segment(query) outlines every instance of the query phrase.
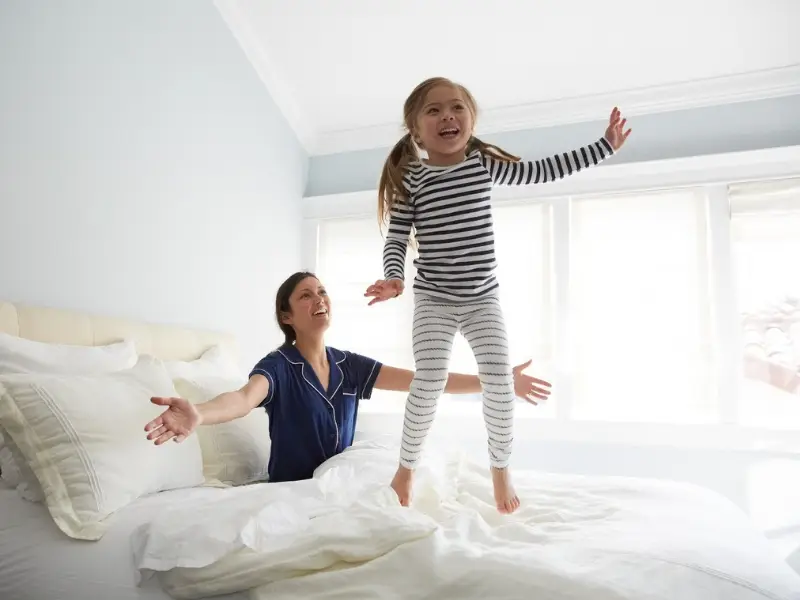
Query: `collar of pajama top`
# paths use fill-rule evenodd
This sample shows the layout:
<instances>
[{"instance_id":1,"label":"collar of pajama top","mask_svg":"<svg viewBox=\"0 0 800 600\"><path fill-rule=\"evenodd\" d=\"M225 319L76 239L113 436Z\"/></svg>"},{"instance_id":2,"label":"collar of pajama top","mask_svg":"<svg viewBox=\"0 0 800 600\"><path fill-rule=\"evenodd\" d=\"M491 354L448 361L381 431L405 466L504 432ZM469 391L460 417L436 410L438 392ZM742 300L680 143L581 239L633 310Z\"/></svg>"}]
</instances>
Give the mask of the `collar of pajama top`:
<instances>
[{"instance_id":1,"label":"collar of pajama top","mask_svg":"<svg viewBox=\"0 0 800 600\"><path fill-rule=\"evenodd\" d=\"M259 404L268 412L271 449L268 470L270 482L293 481L311 478L314 470L325 461L352 445L360 399L369 399L382 364L375 360L351 352L325 347L330 367L329 384L326 391L311 366L293 345L284 345L267 355L253 368L250 375L263 375L270 381L268 396Z\"/></svg>"}]
</instances>

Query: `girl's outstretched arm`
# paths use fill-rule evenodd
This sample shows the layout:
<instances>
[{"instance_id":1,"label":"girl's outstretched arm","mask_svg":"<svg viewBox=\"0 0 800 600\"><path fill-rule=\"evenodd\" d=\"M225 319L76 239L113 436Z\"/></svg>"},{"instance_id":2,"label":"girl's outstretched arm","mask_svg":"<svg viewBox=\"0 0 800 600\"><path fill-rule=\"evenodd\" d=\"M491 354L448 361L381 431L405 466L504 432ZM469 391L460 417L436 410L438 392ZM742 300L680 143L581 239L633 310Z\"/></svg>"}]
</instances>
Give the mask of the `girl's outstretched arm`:
<instances>
[{"instance_id":1,"label":"girl's outstretched arm","mask_svg":"<svg viewBox=\"0 0 800 600\"><path fill-rule=\"evenodd\" d=\"M618 109L614 108L609 119L609 124L604 136L590 145L534 161L511 162L500 160L488 154L483 154L483 162L496 185L527 185L554 182L601 163L621 148L631 131L623 129L626 123Z\"/></svg>"}]
</instances>

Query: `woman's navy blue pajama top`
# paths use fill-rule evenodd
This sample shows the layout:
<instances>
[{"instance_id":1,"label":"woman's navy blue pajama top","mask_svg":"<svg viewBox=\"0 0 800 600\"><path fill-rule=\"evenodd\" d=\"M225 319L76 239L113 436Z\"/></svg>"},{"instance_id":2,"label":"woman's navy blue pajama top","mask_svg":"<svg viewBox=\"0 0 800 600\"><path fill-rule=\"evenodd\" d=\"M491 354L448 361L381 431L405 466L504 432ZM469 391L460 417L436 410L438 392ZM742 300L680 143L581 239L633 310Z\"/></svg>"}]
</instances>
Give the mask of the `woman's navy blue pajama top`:
<instances>
[{"instance_id":1,"label":"woman's navy blue pajama top","mask_svg":"<svg viewBox=\"0 0 800 600\"><path fill-rule=\"evenodd\" d=\"M269 430L271 445L268 473L270 482L294 481L311 478L315 469L325 461L352 445L360 399L369 399L382 365L377 361L354 353L326 347L330 369L328 391L322 386L313 369L294 346L284 345L263 358L251 371L250 376L260 374L269 380L269 393L259 406L264 407L269 417Z\"/></svg>"}]
</instances>

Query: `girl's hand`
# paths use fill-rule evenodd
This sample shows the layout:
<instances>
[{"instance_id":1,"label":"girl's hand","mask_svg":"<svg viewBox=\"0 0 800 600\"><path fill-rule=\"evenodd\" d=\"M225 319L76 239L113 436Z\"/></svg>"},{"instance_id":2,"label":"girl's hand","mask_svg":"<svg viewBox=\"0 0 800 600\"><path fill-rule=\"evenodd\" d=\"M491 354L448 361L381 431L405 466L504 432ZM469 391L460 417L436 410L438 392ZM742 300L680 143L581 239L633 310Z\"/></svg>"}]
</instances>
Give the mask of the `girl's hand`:
<instances>
[{"instance_id":1,"label":"girl's hand","mask_svg":"<svg viewBox=\"0 0 800 600\"><path fill-rule=\"evenodd\" d=\"M621 119L621 113L617 107L615 107L611 114L608 127L605 133L605 137L616 153L620 149L625 142L631 131L630 127L626 132L624 129L627 119Z\"/></svg>"},{"instance_id":2,"label":"girl's hand","mask_svg":"<svg viewBox=\"0 0 800 600\"><path fill-rule=\"evenodd\" d=\"M378 280L367 288L364 296L374 298L367 304L370 305L396 297L402 294L404 290L404 282L395 278L390 280Z\"/></svg>"}]
</instances>

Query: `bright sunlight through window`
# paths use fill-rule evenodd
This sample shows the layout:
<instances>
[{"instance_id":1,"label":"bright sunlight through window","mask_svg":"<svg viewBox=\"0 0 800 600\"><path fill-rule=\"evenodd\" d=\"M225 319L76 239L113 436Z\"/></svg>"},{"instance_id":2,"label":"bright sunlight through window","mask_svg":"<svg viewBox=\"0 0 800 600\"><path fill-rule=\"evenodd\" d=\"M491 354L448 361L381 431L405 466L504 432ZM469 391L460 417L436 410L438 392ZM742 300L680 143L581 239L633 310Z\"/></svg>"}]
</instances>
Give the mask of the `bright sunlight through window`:
<instances>
[{"instance_id":1,"label":"bright sunlight through window","mask_svg":"<svg viewBox=\"0 0 800 600\"><path fill-rule=\"evenodd\" d=\"M570 274L570 314L574 352L573 417L581 419L622 421L703 423L717 418L710 383L711 320L708 279L704 195L693 190L673 193L583 199L572 203Z\"/></svg>"},{"instance_id":2,"label":"bright sunlight through window","mask_svg":"<svg viewBox=\"0 0 800 600\"><path fill-rule=\"evenodd\" d=\"M740 420L744 425L777 428L800 428L800 270L797 265L800 254L800 181L735 187L731 192L731 231L735 279L740 319L743 361L743 378L740 390Z\"/></svg>"},{"instance_id":3,"label":"bright sunlight through window","mask_svg":"<svg viewBox=\"0 0 800 600\"><path fill-rule=\"evenodd\" d=\"M493 206L500 292L508 332L512 365L533 359L527 373L555 382L557 373L568 392L556 388L549 402L536 408L520 402L517 413L520 417L621 423L694 424L723 423L726 414L736 414L740 426L800 429L800 237L800 181L730 187L730 215L710 210L712 200L706 188L532 201L502 201ZM332 293L333 323L328 339L332 345L363 353L390 365L414 369L410 327L413 315L414 248L409 246L406 268L406 292L401 298L369 307L363 291L382 275L383 238L374 215L319 220L316 271ZM476 373L478 369L466 340L456 335L450 371ZM376 402L362 404L361 411L401 413L406 393L375 393ZM442 413L475 415L480 395L450 396L439 405ZM740 342L741 360L724 367L720 327ZM731 263L716 259L720 242L712 243L711 231L722 232L725 248L730 244ZM711 265L732 273L733 290L719 289ZM727 316L714 314L721 301L737 308L738 322L726 323ZM736 380L736 385L722 391L718 383Z\"/></svg>"}]
</instances>

